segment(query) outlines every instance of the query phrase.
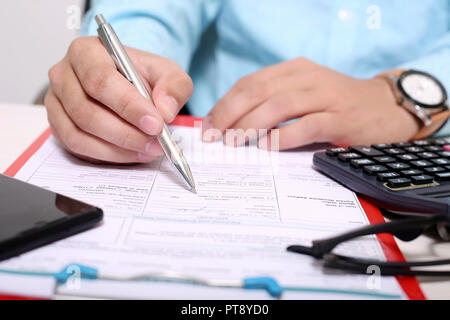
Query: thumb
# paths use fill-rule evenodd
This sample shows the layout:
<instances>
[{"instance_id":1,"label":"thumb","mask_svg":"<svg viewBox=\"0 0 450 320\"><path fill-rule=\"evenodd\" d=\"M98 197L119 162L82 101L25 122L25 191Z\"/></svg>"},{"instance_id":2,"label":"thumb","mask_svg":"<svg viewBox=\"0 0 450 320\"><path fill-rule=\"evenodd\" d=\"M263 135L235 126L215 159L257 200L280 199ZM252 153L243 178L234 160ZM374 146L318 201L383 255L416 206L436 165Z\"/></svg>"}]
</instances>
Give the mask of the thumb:
<instances>
[{"instance_id":1,"label":"thumb","mask_svg":"<svg viewBox=\"0 0 450 320\"><path fill-rule=\"evenodd\" d=\"M153 89L152 98L157 109L164 119L166 123L170 123L173 121L180 110L188 101L193 91L193 84L190 77L180 69L175 72L171 71L161 77L155 84Z\"/></svg>"},{"instance_id":2,"label":"thumb","mask_svg":"<svg viewBox=\"0 0 450 320\"><path fill-rule=\"evenodd\" d=\"M135 63L137 68L152 89L152 99L158 112L164 119L166 123L172 122L179 111L186 103L192 94L193 88L193 82L187 73L175 62L169 59L150 53L132 48L127 48L130 56Z\"/></svg>"}]
</instances>

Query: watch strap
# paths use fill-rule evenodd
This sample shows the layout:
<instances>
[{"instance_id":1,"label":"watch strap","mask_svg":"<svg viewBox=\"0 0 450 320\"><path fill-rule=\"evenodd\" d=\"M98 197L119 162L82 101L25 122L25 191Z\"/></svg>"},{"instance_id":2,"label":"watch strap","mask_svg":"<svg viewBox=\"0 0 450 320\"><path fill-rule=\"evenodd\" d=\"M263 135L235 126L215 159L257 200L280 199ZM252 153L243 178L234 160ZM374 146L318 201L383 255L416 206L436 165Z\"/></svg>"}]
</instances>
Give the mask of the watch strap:
<instances>
[{"instance_id":1,"label":"watch strap","mask_svg":"<svg viewBox=\"0 0 450 320\"><path fill-rule=\"evenodd\" d=\"M438 131L447 123L448 119L450 116L450 112L447 108L447 110L442 111L431 116L431 118L432 124L428 126L423 126L419 131L411 140L418 140L425 139L429 137Z\"/></svg>"},{"instance_id":2,"label":"watch strap","mask_svg":"<svg viewBox=\"0 0 450 320\"><path fill-rule=\"evenodd\" d=\"M446 124L450 116L450 112L447 106L443 106L443 110L436 113L430 115L431 125L425 125L421 119L415 114L411 112L421 123L421 127L414 137L412 137L411 140L419 140L427 138L435 133ZM390 87L398 105L405 108L406 110L410 111L410 107L406 106L406 104L412 104L412 102L405 98L398 87L397 82L394 80L400 76L406 71L401 69L397 69L389 72L378 75L377 77L384 79Z\"/></svg>"}]
</instances>

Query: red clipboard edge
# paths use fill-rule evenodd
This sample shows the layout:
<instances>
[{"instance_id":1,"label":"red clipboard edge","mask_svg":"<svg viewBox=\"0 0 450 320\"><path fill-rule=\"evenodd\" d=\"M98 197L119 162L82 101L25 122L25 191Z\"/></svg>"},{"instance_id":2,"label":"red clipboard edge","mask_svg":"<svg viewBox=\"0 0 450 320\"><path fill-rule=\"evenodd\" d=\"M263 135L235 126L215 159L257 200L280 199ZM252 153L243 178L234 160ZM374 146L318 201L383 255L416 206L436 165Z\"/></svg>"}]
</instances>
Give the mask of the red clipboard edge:
<instances>
[{"instance_id":1,"label":"red clipboard edge","mask_svg":"<svg viewBox=\"0 0 450 320\"><path fill-rule=\"evenodd\" d=\"M194 127L195 122L199 122L203 121L203 118L199 117L190 116L184 115L180 115L175 118L175 119L171 124L170 122L170 126L177 126Z\"/></svg>"},{"instance_id":2,"label":"red clipboard edge","mask_svg":"<svg viewBox=\"0 0 450 320\"><path fill-rule=\"evenodd\" d=\"M48 299L41 298L35 297L27 297L23 296L7 295L0 295L0 300L24 300L22 301L29 300L50 300Z\"/></svg>"},{"instance_id":3,"label":"red clipboard edge","mask_svg":"<svg viewBox=\"0 0 450 320\"><path fill-rule=\"evenodd\" d=\"M388 261L393 261L404 262L406 261L397 244L393 236L389 234L379 234L377 237L380 243ZM395 276L398 282L410 300L427 300L416 278L407 276ZM370 223L375 224L384 223L385 221L379 209L374 205L361 197L358 197L362 207Z\"/></svg>"},{"instance_id":4,"label":"red clipboard edge","mask_svg":"<svg viewBox=\"0 0 450 320\"><path fill-rule=\"evenodd\" d=\"M51 131L48 127L21 155L4 173L4 174L13 178L23 166L44 143L51 136ZM381 234L377 236L382 246L384 252L388 260L393 261L406 261L392 235L385 234ZM415 277L396 277L400 285L410 300L426 300L426 298L420 287L419 283ZM370 224L383 223L384 219L378 208L366 200L359 197L361 205L367 216ZM169 125L174 126L182 126L193 127L196 121L202 121L202 118L182 115L180 115ZM12 300L34 299L38 300L38 298L24 297L5 295L0 295L0 299Z\"/></svg>"},{"instance_id":5,"label":"red clipboard edge","mask_svg":"<svg viewBox=\"0 0 450 320\"><path fill-rule=\"evenodd\" d=\"M10 177L14 177L17 173L24 165L39 149L51 135L51 131L49 127L30 145L4 173L6 175Z\"/></svg>"},{"instance_id":6,"label":"red clipboard edge","mask_svg":"<svg viewBox=\"0 0 450 320\"><path fill-rule=\"evenodd\" d=\"M39 149L51 135L51 131L48 127L17 159L4 173L6 175L10 177L14 177L17 173L24 165ZM176 119L169 125L178 126L182 126L193 127L196 121L201 121L203 118L181 115L176 117Z\"/></svg>"}]
</instances>

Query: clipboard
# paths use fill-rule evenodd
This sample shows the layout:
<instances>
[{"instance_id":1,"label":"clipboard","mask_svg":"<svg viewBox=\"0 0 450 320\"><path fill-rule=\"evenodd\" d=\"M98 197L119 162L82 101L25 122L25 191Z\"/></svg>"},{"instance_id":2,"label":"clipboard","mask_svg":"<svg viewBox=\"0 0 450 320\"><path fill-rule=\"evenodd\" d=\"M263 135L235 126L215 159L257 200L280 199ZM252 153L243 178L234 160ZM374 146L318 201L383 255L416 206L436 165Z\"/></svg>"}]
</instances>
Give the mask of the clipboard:
<instances>
[{"instance_id":1,"label":"clipboard","mask_svg":"<svg viewBox=\"0 0 450 320\"><path fill-rule=\"evenodd\" d=\"M30 145L8 169L3 173L8 176L14 177L25 164L40 148L51 135L51 131L49 127ZM384 253L388 261L392 261L405 262L405 259L398 246L393 236L389 234L379 234L377 237L380 243ZM414 300L427 300L416 278L414 277L396 276L397 281L409 299ZM358 197L362 207L368 219L371 224L382 223L385 221L380 211L377 207L366 200ZM169 125L174 126L179 126L194 127L194 122L203 120L202 118L182 115L180 115ZM0 295L0 300L44 300L39 298L22 296L4 295Z\"/></svg>"}]
</instances>

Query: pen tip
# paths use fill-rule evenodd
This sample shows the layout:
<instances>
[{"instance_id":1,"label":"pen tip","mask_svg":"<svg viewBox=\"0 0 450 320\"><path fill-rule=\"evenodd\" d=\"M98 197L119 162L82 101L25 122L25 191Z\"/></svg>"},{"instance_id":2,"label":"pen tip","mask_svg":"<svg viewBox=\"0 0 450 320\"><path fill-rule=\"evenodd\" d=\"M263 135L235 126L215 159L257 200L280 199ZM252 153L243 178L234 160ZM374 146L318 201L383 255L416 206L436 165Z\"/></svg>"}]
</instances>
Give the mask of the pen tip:
<instances>
[{"instance_id":1,"label":"pen tip","mask_svg":"<svg viewBox=\"0 0 450 320\"><path fill-rule=\"evenodd\" d=\"M196 188L194 187L192 187L191 190L194 194L197 194Z\"/></svg>"}]
</instances>

